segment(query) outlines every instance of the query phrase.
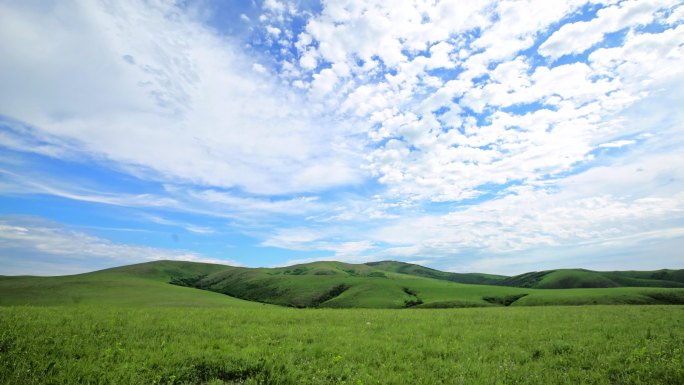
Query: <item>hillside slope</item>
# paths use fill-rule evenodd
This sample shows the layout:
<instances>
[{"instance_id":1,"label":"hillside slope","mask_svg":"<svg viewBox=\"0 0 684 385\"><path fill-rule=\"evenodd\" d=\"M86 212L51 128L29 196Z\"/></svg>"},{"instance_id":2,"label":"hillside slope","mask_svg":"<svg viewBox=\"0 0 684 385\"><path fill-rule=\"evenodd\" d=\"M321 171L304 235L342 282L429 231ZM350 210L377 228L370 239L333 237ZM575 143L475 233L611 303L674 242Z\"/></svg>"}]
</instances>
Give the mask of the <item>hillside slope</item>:
<instances>
[{"instance_id":1,"label":"hillside slope","mask_svg":"<svg viewBox=\"0 0 684 385\"><path fill-rule=\"evenodd\" d=\"M0 277L0 305L81 305L154 306L203 306L256 307L264 303L294 307L375 308L432 308L537 305L632 304L684 304L684 289L620 287L552 290L527 287L499 286L506 278L482 275L484 280L496 280L498 285L466 284L452 281L449 277L464 278L415 265L387 262L376 264L350 264L338 262L317 262L279 268L246 268L188 262L158 261L76 275L57 277ZM541 287L555 287L569 284L568 276L576 278L576 271L556 271L550 273L519 277L511 283L522 285L531 283ZM624 279L649 280L651 276L631 271ZM598 282L594 272L582 272L584 278ZM476 275L465 275L469 279L478 279ZM438 275L437 279L426 275Z\"/></svg>"},{"instance_id":2,"label":"hillside slope","mask_svg":"<svg viewBox=\"0 0 684 385\"><path fill-rule=\"evenodd\" d=\"M368 262L365 264L379 270L405 274L416 276L469 284L493 285L507 278L506 276L478 273L458 273L446 272L414 264L395 261Z\"/></svg>"},{"instance_id":3,"label":"hillside slope","mask_svg":"<svg viewBox=\"0 0 684 385\"><path fill-rule=\"evenodd\" d=\"M494 284L506 286L526 288L554 289L589 288L638 287L684 288L684 270L633 271L624 271L602 272L579 269L561 269L527 273L499 280Z\"/></svg>"},{"instance_id":4,"label":"hillside slope","mask_svg":"<svg viewBox=\"0 0 684 385\"><path fill-rule=\"evenodd\" d=\"M66 305L167 306L218 307L255 307L259 304L207 291L168 284L171 277L189 276L218 270L221 265L212 265L189 262L160 261L126 266L77 275L49 277L15 276L0 276L0 306L19 305L39 305L43 306Z\"/></svg>"},{"instance_id":5,"label":"hillside slope","mask_svg":"<svg viewBox=\"0 0 684 385\"><path fill-rule=\"evenodd\" d=\"M294 307L326 307L403 308L407 307L428 308L527 305L582 304L614 304L684 303L684 290L674 289L637 288L548 290L529 288L508 287L499 285L463 284L447 279L449 272L436 278L421 276L427 271L429 275L438 271L414 265L391 262L372 263L360 265L337 262L315 262L312 263L272 269L230 268L188 279L173 281L178 284L214 291L249 300ZM498 282L504 278L496 276L483 277Z\"/></svg>"},{"instance_id":6,"label":"hillside slope","mask_svg":"<svg viewBox=\"0 0 684 385\"><path fill-rule=\"evenodd\" d=\"M442 304L444 307L483 306L491 306L495 304L483 298L523 294L520 289L492 286L462 284L441 280L375 269L369 265L334 262L315 262L291 267L269 269L231 268L210 274L198 276L194 279L177 280L173 283L214 291L249 300L296 307L344 307L395 308Z\"/></svg>"}]
</instances>

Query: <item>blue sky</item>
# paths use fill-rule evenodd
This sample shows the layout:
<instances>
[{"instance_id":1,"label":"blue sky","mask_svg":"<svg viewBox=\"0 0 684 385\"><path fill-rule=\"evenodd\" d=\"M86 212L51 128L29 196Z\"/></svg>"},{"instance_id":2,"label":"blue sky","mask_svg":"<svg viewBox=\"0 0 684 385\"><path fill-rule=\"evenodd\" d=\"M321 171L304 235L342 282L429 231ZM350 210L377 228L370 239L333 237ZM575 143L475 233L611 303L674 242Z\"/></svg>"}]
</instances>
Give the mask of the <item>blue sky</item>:
<instances>
[{"instance_id":1,"label":"blue sky","mask_svg":"<svg viewBox=\"0 0 684 385\"><path fill-rule=\"evenodd\" d=\"M513 274L542 269L577 267L601 270L684 268L684 7L682 1L356 1L205 1L172 2L10 1L0 5L0 274L67 274L158 259L195 260L246 266L277 266L316 260L338 260L356 263L388 259L419 263L448 271Z\"/></svg>"}]
</instances>

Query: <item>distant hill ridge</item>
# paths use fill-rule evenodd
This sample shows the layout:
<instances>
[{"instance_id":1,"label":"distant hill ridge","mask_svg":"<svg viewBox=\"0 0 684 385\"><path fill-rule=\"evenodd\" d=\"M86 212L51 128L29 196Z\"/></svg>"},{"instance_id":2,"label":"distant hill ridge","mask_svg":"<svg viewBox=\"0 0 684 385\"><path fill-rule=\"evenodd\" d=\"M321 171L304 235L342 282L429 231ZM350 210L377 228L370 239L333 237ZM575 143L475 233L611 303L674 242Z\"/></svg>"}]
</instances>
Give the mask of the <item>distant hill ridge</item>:
<instances>
[{"instance_id":1,"label":"distant hill ridge","mask_svg":"<svg viewBox=\"0 0 684 385\"><path fill-rule=\"evenodd\" d=\"M684 270L631 271L600 272L581 269L561 269L527 273L503 279L496 284L507 286L549 289L588 288L633 287L684 287Z\"/></svg>"},{"instance_id":2,"label":"distant hill ridge","mask_svg":"<svg viewBox=\"0 0 684 385\"><path fill-rule=\"evenodd\" d=\"M684 269L676 270L663 269L652 271L616 271L602 272L583 269L560 269L526 273L514 276L507 276L477 273L457 273L445 272L413 264L394 261L369 262L365 264L383 270L462 283L530 288L556 289L585 288L634 287L660 287L679 288L684 287Z\"/></svg>"},{"instance_id":3,"label":"distant hill ridge","mask_svg":"<svg viewBox=\"0 0 684 385\"><path fill-rule=\"evenodd\" d=\"M631 271L623 272L598 272L580 269L553 270L527 273L511 277L477 273L451 273L405 262L387 261L353 264L331 261L315 262L275 268L247 268L213 264L172 261L156 261L119 267L78 275L58 277L0 277L0 305L31 304L35 305L94 304L109 303L128 306L178 305L183 306L247 306L257 302L294 307L385 308L435 308L493 306L613 304L684 304L684 270Z\"/></svg>"},{"instance_id":4,"label":"distant hill ridge","mask_svg":"<svg viewBox=\"0 0 684 385\"><path fill-rule=\"evenodd\" d=\"M193 270L159 262L162 267L149 274L165 276L173 284L216 292L247 300L296 307L449 307L480 306L532 302L535 297L523 298L527 293L519 289L580 289L634 287L684 287L684 282L672 281L683 277L684 270L661 270L649 272L596 272L580 269L553 270L523 274L511 277L478 273L458 273L446 272L414 264L395 261L384 261L355 264L333 261L314 262L275 268L250 268L213 265L193 266ZM121 268L139 270L154 268L142 264ZM545 301L557 301L549 298L560 296L560 292L547 292ZM639 302L625 297L619 300Z\"/></svg>"}]
</instances>

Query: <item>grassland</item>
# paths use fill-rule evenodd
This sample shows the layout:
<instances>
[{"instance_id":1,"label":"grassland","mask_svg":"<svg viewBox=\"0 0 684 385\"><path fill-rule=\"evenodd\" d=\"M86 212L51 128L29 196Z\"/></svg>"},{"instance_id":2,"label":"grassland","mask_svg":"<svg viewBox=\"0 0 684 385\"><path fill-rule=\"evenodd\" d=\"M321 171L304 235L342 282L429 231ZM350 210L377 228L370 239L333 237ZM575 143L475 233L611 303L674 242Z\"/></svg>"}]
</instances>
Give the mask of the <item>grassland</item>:
<instances>
[{"instance_id":1,"label":"grassland","mask_svg":"<svg viewBox=\"0 0 684 385\"><path fill-rule=\"evenodd\" d=\"M91 304L145 306L259 306L256 302L295 307L358 308L436 308L549 305L624 304L684 304L684 288L624 287L573 289L544 289L495 285L458 283L454 280L475 280L479 282L500 282L504 277L472 274L450 278L452 273L441 272L419 266L394 262L355 265L338 262L320 262L273 269L255 269L187 262L159 261L64 277L0 277L0 305L54 305ZM560 270L541 276L545 281L555 282L548 277L583 279L584 270L577 274Z\"/></svg>"},{"instance_id":2,"label":"grassland","mask_svg":"<svg viewBox=\"0 0 684 385\"><path fill-rule=\"evenodd\" d=\"M297 384L684 384L684 305L652 305L684 303L683 288L634 287L550 289L460 283L456 280L499 281L507 277L479 275L456 276L406 264L359 265L325 262L275 269L246 269L207 264L161 261L63 277L0 277L0 384L148 384L163 385ZM243 300L215 292L237 290L240 297L290 306L284 307ZM553 304L597 306L524 306ZM465 307L460 309L428 309L432 307Z\"/></svg>"},{"instance_id":3,"label":"grassland","mask_svg":"<svg viewBox=\"0 0 684 385\"><path fill-rule=\"evenodd\" d=\"M420 310L342 309L293 309L264 306L260 308L214 308L98 307L79 305L63 307L0 307L0 384L188 384L535 384L684 384L684 306L620 306L540 307Z\"/></svg>"},{"instance_id":4,"label":"grassland","mask_svg":"<svg viewBox=\"0 0 684 385\"><path fill-rule=\"evenodd\" d=\"M216 293L168 284L169 277L156 269L148 274L132 274L128 272L107 270L85 274L55 277L0 277L0 306L19 305L35 305L40 306L63 305L137 306L157 306L236 307L256 307L262 305ZM196 274L191 269L189 274Z\"/></svg>"},{"instance_id":5,"label":"grassland","mask_svg":"<svg viewBox=\"0 0 684 385\"><path fill-rule=\"evenodd\" d=\"M654 271L624 271L600 272L581 269L561 269L527 273L512 277L508 277L496 281L495 284L499 285L530 288L555 289L584 288L638 287L649 287L680 288L684 287L684 270L669 270L665 269Z\"/></svg>"},{"instance_id":6,"label":"grassland","mask_svg":"<svg viewBox=\"0 0 684 385\"><path fill-rule=\"evenodd\" d=\"M229 268L187 278L176 283L225 294L243 299L293 307L378 308L424 307L435 308L534 305L637 304L684 304L684 288L677 289L653 287L624 287L547 290L545 284L538 284L539 288L502 286L507 277L479 274L458 274L439 271L416 265L387 261L360 265L335 262L320 262L273 269ZM545 282L565 282L569 279L586 282L585 274L592 277L603 274L580 270L550 271L543 275ZM458 281L479 283L469 285Z\"/></svg>"}]
</instances>

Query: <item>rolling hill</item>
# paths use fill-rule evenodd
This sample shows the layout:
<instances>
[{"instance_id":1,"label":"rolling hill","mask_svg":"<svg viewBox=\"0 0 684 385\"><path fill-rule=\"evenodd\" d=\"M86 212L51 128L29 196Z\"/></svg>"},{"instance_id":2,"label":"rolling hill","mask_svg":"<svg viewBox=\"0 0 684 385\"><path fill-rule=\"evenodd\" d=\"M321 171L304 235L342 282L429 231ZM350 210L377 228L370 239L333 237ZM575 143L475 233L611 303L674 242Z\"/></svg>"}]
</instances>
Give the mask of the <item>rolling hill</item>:
<instances>
[{"instance_id":1,"label":"rolling hill","mask_svg":"<svg viewBox=\"0 0 684 385\"><path fill-rule=\"evenodd\" d=\"M218 292L243 299L295 307L343 307L396 308L426 305L447 307L490 306L494 304L482 298L495 298L521 294L521 289L492 286L461 284L449 281L377 269L368 264L349 264L338 262L314 262L312 263L272 269L228 268L224 270L187 279L176 279L172 283Z\"/></svg>"},{"instance_id":2,"label":"rolling hill","mask_svg":"<svg viewBox=\"0 0 684 385\"><path fill-rule=\"evenodd\" d=\"M527 273L503 279L496 282L494 284L507 286L527 288L556 289L583 288L639 287L659 287L680 288L684 287L684 270L631 271L600 272L581 269L561 269Z\"/></svg>"},{"instance_id":3,"label":"rolling hill","mask_svg":"<svg viewBox=\"0 0 684 385\"><path fill-rule=\"evenodd\" d=\"M365 264L379 270L436 279L468 284L473 284L494 285L507 278L506 276L477 273L459 273L445 272L414 264L395 261L380 261L367 263Z\"/></svg>"},{"instance_id":4,"label":"rolling hill","mask_svg":"<svg viewBox=\"0 0 684 385\"><path fill-rule=\"evenodd\" d=\"M638 287L684 288L684 270L672 270L664 269L653 271L614 271L602 272L583 269L566 269L531 272L509 277L505 276L477 273L457 273L445 272L413 264L394 261L380 261L365 264L380 270L469 284L494 285L527 288L554 289L587 288Z\"/></svg>"},{"instance_id":5,"label":"rolling hill","mask_svg":"<svg viewBox=\"0 0 684 385\"><path fill-rule=\"evenodd\" d=\"M665 270L654 272L615 272L605 273L582 270L559 270L509 277L481 274L463 274L443 272L417 265L390 261L356 264L337 262L317 262L278 268L248 268L188 262L156 261L70 276L54 277L0 277L0 305L25 305L107 304L125 306L215 306L240 307L261 306L265 303L293 307L364 308L437 308L536 305L628 304L684 304L684 289L657 287L678 285L681 271ZM631 284L652 287L623 287Z\"/></svg>"},{"instance_id":6,"label":"rolling hill","mask_svg":"<svg viewBox=\"0 0 684 385\"><path fill-rule=\"evenodd\" d=\"M49 277L17 276L0 276L0 306L17 305L38 305L42 306L61 305L105 305L128 306L158 306L227 307L252 307L261 305L253 302L246 301L212 292L168 284L171 277L196 275L221 270L227 266L187 262L159 261L150 263L133 265L76 275Z\"/></svg>"}]
</instances>

